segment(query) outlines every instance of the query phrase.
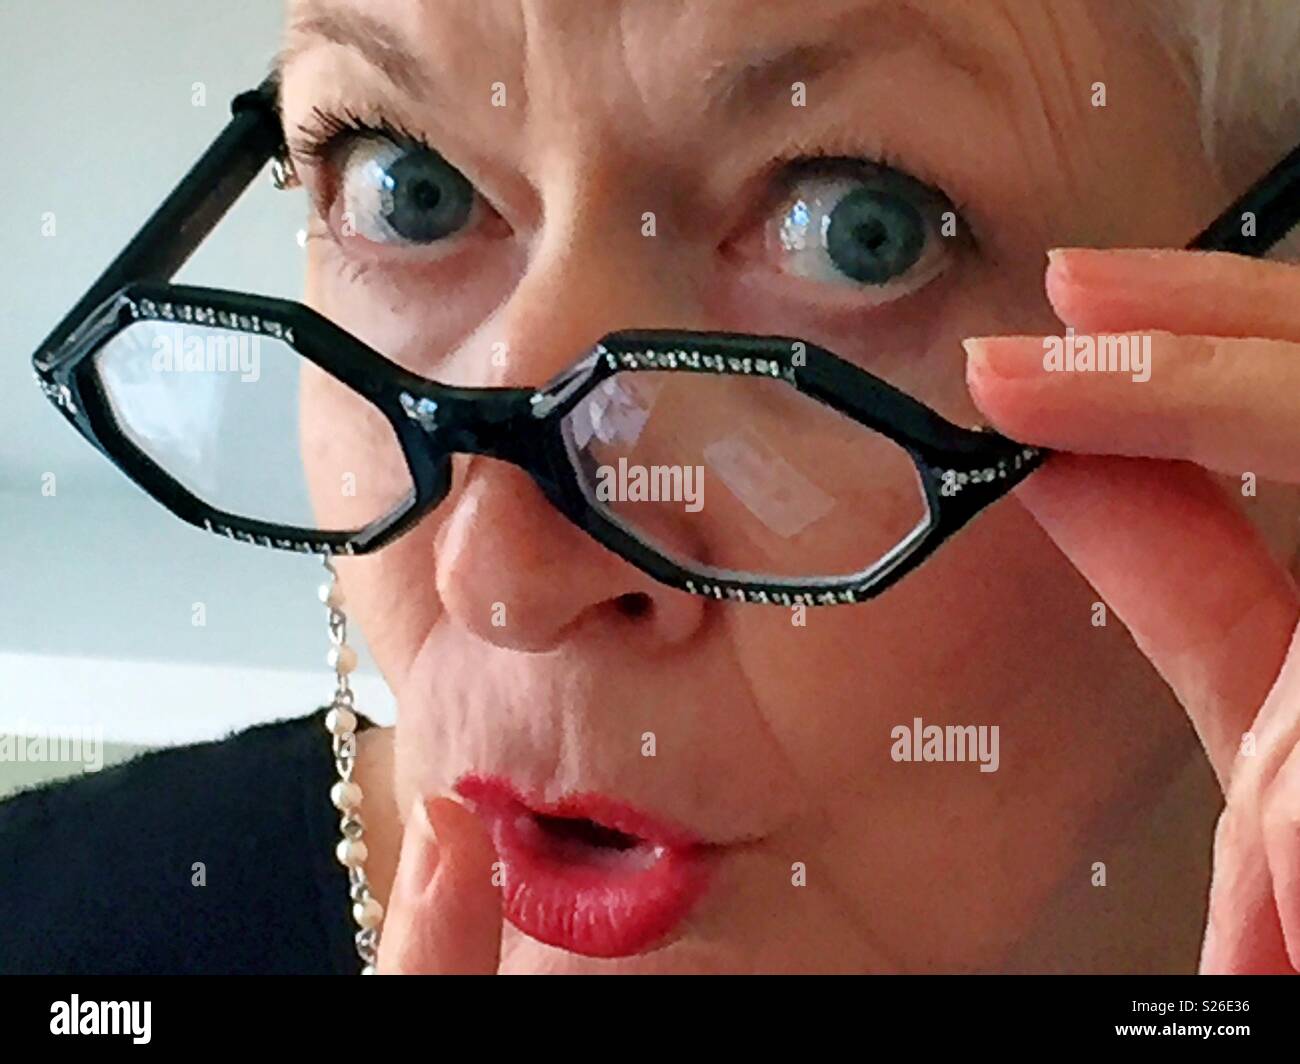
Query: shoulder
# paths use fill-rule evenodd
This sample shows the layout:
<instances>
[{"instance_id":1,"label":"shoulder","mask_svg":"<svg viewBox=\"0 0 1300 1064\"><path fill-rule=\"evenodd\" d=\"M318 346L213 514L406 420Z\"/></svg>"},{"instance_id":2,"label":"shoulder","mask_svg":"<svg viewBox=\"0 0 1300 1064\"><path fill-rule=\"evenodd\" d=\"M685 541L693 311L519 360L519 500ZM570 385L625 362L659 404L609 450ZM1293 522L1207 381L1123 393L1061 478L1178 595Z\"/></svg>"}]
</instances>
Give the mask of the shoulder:
<instances>
[{"instance_id":1,"label":"shoulder","mask_svg":"<svg viewBox=\"0 0 1300 1064\"><path fill-rule=\"evenodd\" d=\"M109 768L20 791L0 803L0 845L12 847L38 841L32 832L89 835L85 828L117 822L128 832L135 824L186 821L201 825L214 823L223 812L237 811L250 784L259 787L284 776L284 757L306 752L304 740L313 715L258 725L219 740L148 751L124 763Z\"/></svg>"},{"instance_id":2,"label":"shoulder","mask_svg":"<svg viewBox=\"0 0 1300 1064\"><path fill-rule=\"evenodd\" d=\"M0 803L0 928L0 972L51 972L72 973L288 970L313 963L303 943L317 941L326 955L325 915L330 901L312 857L321 847L329 858L332 826L327 794L331 767L330 746L317 713L247 729L223 740L151 752L99 772L25 791ZM346 906L346 877L337 875L340 904Z\"/></svg>"}]
</instances>

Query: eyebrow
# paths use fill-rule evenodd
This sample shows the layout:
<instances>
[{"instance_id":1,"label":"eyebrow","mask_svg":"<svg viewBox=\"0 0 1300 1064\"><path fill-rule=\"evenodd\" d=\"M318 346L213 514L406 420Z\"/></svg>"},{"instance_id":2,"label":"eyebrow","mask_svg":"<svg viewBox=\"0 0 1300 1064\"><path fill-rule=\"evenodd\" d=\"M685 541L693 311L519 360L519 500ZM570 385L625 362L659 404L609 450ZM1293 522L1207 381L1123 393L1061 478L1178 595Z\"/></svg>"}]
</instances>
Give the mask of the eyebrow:
<instances>
[{"instance_id":1,"label":"eyebrow","mask_svg":"<svg viewBox=\"0 0 1300 1064\"><path fill-rule=\"evenodd\" d=\"M884 47L881 39L886 36L920 41L976 81L992 81L1003 88L996 57L965 34L955 38L945 26L907 0L882 3L876 0L834 21L838 37L790 45L760 48L737 60L719 60L703 76L702 85L709 97L708 109L730 114L755 112L755 102L786 95L794 81L808 83L844 70L851 60L863 61ZM276 57L274 69L281 73L294 58L322 40L353 50L409 97L420 102L431 94L425 62L410 49L391 25L378 18L328 0L306 0L289 25L289 42ZM864 44L847 30L852 17L871 16L876 30Z\"/></svg>"},{"instance_id":2,"label":"eyebrow","mask_svg":"<svg viewBox=\"0 0 1300 1064\"><path fill-rule=\"evenodd\" d=\"M275 69L281 73L294 58L311 47L315 38L352 49L378 70L401 91L417 100L426 97L428 86L421 60L410 50L388 24L362 12L318 0L309 0L289 25L290 42L276 56Z\"/></svg>"},{"instance_id":3,"label":"eyebrow","mask_svg":"<svg viewBox=\"0 0 1300 1064\"><path fill-rule=\"evenodd\" d=\"M835 44L801 44L778 51L757 54L736 64L719 62L704 77L702 86L710 98L710 107L732 111L751 106L754 99L761 99L778 92L788 92L795 82L807 83L818 79L852 54L852 48Z\"/></svg>"}]
</instances>

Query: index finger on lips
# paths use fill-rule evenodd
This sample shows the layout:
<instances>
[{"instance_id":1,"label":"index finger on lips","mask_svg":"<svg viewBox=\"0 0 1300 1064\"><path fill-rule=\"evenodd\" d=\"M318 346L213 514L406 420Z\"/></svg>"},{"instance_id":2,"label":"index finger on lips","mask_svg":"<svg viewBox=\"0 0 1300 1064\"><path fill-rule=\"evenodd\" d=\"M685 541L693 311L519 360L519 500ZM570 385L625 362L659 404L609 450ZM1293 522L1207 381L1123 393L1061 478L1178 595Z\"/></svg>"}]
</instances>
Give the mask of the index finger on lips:
<instances>
[{"instance_id":1,"label":"index finger on lips","mask_svg":"<svg viewBox=\"0 0 1300 1064\"><path fill-rule=\"evenodd\" d=\"M378 968L382 974L494 974L499 966L502 928L501 890L493 883L497 855L485 827L476 815L452 799L436 798L415 803L404 830L401 857L382 933Z\"/></svg>"},{"instance_id":2,"label":"index finger on lips","mask_svg":"<svg viewBox=\"0 0 1300 1064\"><path fill-rule=\"evenodd\" d=\"M1215 838L1214 870L1200 970L1216 974L1300 972L1300 635L1299 631L1275 685L1251 728L1249 745L1243 744L1233 766L1231 784Z\"/></svg>"}]
</instances>

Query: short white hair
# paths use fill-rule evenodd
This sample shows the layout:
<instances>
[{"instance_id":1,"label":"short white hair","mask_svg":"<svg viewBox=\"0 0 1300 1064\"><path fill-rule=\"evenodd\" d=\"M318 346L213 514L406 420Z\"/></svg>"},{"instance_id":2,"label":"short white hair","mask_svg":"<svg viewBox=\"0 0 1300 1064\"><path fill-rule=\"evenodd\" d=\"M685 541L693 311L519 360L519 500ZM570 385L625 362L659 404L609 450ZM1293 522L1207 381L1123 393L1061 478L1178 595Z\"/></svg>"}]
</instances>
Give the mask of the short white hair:
<instances>
[{"instance_id":1,"label":"short white hair","mask_svg":"<svg viewBox=\"0 0 1300 1064\"><path fill-rule=\"evenodd\" d=\"M1198 102L1202 137L1209 160L1234 192L1240 191L1300 143L1300 3L1295 0L1145 0L1154 14L1158 36L1171 47Z\"/></svg>"}]
</instances>

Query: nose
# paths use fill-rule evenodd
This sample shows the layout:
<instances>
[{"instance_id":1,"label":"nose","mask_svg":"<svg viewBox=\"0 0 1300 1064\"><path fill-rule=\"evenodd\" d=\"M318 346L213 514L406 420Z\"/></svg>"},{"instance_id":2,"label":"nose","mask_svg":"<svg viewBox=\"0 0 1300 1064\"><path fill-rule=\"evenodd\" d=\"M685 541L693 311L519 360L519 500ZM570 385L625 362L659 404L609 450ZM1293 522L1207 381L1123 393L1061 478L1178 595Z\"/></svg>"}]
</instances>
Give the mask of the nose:
<instances>
[{"instance_id":1,"label":"nose","mask_svg":"<svg viewBox=\"0 0 1300 1064\"><path fill-rule=\"evenodd\" d=\"M537 652L555 649L570 640L609 641L625 647L633 636L640 654L687 642L704 622L705 600L659 583L594 540L552 507L528 475L514 466L479 455L459 460L452 496L442 505L435 543L436 588L447 616L482 639L510 649ZM663 269L656 252L640 240L624 249L607 227L592 223L598 238L583 242L572 231L536 257L507 302L454 353L449 367L460 383L484 383L521 387L541 383L583 356L605 333L625 328L704 328L697 305L680 276ZM503 346L509 354L503 367L491 355Z\"/></svg>"}]
</instances>

